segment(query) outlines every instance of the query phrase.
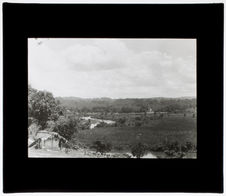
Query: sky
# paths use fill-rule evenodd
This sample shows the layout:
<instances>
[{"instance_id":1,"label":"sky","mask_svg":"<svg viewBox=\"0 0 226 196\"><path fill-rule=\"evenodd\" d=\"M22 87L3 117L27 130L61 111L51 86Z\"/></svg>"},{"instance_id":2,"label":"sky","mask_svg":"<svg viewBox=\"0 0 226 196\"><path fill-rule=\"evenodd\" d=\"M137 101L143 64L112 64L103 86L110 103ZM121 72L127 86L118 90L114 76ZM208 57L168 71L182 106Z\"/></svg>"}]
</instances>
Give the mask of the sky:
<instances>
[{"instance_id":1,"label":"sky","mask_svg":"<svg viewBox=\"0 0 226 196\"><path fill-rule=\"evenodd\" d=\"M46 90L52 92L55 97L68 97L95 98L99 97L122 98L140 98L163 97L175 97L196 96L196 39L102 39L94 39L89 38L85 39L75 38L28 38L28 79L31 86L39 90Z\"/></svg>"}]
</instances>

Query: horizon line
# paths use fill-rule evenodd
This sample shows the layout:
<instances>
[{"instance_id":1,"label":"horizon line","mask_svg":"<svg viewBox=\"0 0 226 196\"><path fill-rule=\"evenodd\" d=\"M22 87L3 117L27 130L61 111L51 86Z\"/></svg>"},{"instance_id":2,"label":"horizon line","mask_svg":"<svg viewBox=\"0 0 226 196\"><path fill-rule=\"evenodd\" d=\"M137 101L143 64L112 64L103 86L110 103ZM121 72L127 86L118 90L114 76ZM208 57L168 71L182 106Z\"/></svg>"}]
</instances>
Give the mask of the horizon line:
<instances>
[{"instance_id":1,"label":"horizon line","mask_svg":"<svg viewBox=\"0 0 226 196\"><path fill-rule=\"evenodd\" d=\"M128 97L124 98L116 97L118 98L106 97L84 97L68 96L55 96L55 98L71 98L86 99L144 99L159 98L174 98L172 99L179 98L198 98L195 96L180 96L174 97L160 96L146 97L147 98L143 97Z\"/></svg>"}]
</instances>

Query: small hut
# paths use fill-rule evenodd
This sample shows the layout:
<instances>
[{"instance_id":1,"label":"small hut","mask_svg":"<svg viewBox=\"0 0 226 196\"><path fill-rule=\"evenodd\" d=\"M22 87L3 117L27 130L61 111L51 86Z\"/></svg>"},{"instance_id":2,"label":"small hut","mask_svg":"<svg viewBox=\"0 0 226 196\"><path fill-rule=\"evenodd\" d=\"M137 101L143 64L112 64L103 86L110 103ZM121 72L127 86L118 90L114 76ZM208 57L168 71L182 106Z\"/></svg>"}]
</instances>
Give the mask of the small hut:
<instances>
[{"instance_id":1,"label":"small hut","mask_svg":"<svg viewBox=\"0 0 226 196\"><path fill-rule=\"evenodd\" d=\"M44 148L54 150L60 150L62 145L60 144L68 142L65 138L59 135L58 133L44 130L40 130L42 131L38 131L35 136L35 141L39 141L37 143L39 148ZM32 144L28 146L30 147L34 146Z\"/></svg>"}]
</instances>

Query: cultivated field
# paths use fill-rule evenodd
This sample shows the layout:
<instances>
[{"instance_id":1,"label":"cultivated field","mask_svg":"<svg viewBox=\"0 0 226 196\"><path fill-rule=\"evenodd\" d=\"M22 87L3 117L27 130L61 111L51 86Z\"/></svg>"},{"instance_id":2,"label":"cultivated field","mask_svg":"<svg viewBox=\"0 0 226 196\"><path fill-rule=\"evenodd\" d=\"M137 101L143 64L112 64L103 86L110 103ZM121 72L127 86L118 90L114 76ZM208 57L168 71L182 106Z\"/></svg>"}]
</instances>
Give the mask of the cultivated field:
<instances>
[{"instance_id":1,"label":"cultivated field","mask_svg":"<svg viewBox=\"0 0 226 196\"><path fill-rule=\"evenodd\" d=\"M101 141L107 143L111 143L113 147L113 151L129 151L131 145L140 142L147 145L151 149L173 142L178 142L179 146L187 144L186 142L192 143L193 146L196 146L196 139L197 135L196 130L196 118L192 117L191 115L187 116L181 115L169 115L171 116L166 116L162 119L150 120L141 126L139 127L130 127L126 126L118 127L97 127L93 129L87 130L82 130L75 134L74 137L76 140L88 147L92 146L93 142L97 141ZM162 156L160 152L161 158Z\"/></svg>"}]
</instances>

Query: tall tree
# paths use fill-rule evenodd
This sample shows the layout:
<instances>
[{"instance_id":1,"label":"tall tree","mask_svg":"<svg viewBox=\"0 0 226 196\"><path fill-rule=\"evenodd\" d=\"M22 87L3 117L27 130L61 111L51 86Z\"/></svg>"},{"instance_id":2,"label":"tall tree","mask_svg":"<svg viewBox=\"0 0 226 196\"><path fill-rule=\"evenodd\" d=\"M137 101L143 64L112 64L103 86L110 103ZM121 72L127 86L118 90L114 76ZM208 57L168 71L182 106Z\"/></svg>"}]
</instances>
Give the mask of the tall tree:
<instances>
[{"instance_id":1,"label":"tall tree","mask_svg":"<svg viewBox=\"0 0 226 196\"><path fill-rule=\"evenodd\" d=\"M28 116L33 118L37 120L39 125L41 125L42 129L46 127L46 122L49 120L54 120L54 121L58 119L60 111L60 107L57 103L55 99L52 94L52 93L45 91L38 91L29 86L28 89Z\"/></svg>"},{"instance_id":2,"label":"tall tree","mask_svg":"<svg viewBox=\"0 0 226 196\"><path fill-rule=\"evenodd\" d=\"M56 122L55 123L55 127L54 125L53 131L58 133L62 136L66 138L68 140L70 140L73 135L73 134L77 132L77 123L76 118L75 120L73 116L64 117L66 116L60 116Z\"/></svg>"}]
</instances>

